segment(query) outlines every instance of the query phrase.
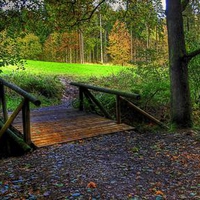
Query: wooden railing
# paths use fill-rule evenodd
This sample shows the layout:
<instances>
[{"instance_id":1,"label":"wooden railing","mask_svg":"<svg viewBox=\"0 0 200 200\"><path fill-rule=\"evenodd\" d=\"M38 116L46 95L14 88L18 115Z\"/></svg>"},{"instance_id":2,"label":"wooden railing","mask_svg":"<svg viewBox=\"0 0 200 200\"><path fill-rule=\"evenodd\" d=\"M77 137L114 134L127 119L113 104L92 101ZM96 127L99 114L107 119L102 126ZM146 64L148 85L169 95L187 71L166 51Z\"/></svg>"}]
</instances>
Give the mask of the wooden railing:
<instances>
[{"instance_id":1,"label":"wooden railing","mask_svg":"<svg viewBox=\"0 0 200 200\"><path fill-rule=\"evenodd\" d=\"M23 138L26 144L31 144L31 140L30 121L30 102L34 104L36 106L40 106L41 102L37 99L19 87L4 80L5 79L0 78L0 100L2 104L2 108L4 124L3 122L0 132L0 139L6 131L10 126L20 111L22 111L22 115L23 131ZM5 93L5 86L16 92L18 94L22 96L22 101L9 117L8 118L8 114Z\"/></svg>"},{"instance_id":2,"label":"wooden railing","mask_svg":"<svg viewBox=\"0 0 200 200\"><path fill-rule=\"evenodd\" d=\"M123 92L121 91L113 90L105 88L88 85L81 83L71 82L70 84L79 88L79 102L80 100L79 109L80 110L82 111L84 107L83 101L85 96L86 100L87 99L91 106L91 109L94 110L94 104L98 107L106 118L112 118L108 112L107 112L103 106L95 97L89 90L111 94L116 95L116 120L119 125L121 122L121 102L124 101L126 102L128 106L135 110L147 118L159 125L165 128L169 128L167 126L151 115L132 103L132 102L127 99L127 98L137 100L141 99L141 97L139 94Z\"/></svg>"},{"instance_id":3,"label":"wooden railing","mask_svg":"<svg viewBox=\"0 0 200 200\"><path fill-rule=\"evenodd\" d=\"M79 87L79 102L80 100L79 109L82 110L83 110L83 95L85 96L88 101L92 104L96 104L96 105L101 111L106 118L112 118L108 112L107 112L103 106L95 97L89 90L91 90L105 93L110 94L116 95L116 119L117 123L121 124L121 97L125 97L134 99L138 100L140 99L140 95L132 93L128 93L120 91L108 89L106 88L98 87L90 85L86 85L86 84L72 82L71 85Z\"/></svg>"}]
</instances>

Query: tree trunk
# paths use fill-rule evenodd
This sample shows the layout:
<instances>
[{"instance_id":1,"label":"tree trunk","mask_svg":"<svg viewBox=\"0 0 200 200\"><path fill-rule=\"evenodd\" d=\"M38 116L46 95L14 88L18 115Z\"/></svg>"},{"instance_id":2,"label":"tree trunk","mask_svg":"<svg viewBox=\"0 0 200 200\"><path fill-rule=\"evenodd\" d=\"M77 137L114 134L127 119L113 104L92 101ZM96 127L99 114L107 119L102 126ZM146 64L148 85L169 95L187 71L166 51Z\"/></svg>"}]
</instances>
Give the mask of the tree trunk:
<instances>
[{"instance_id":1,"label":"tree trunk","mask_svg":"<svg viewBox=\"0 0 200 200\"><path fill-rule=\"evenodd\" d=\"M79 34L80 48L80 63L84 64L82 63L86 62L84 60L84 40L82 31L80 29Z\"/></svg>"},{"instance_id":2,"label":"tree trunk","mask_svg":"<svg viewBox=\"0 0 200 200\"><path fill-rule=\"evenodd\" d=\"M72 48L70 46L69 51L69 62L72 63Z\"/></svg>"},{"instance_id":3,"label":"tree trunk","mask_svg":"<svg viewBox=\"0 0 200 200\"><path fill-rule=\"evenodd\" d=\"M174 125L178 128L188 128L192 126L191 113L190 91L189 87L188 76L188 61L184 57L186 54L186 50L185 43L183 26L182 9L181 0L166 0L167 10L166 9L167 19L168 38L169 50L169 58L170 70L171 92L171 120Z\"/></svg>"},{"instance_id":4,"label":"tree trunk","mask_svg":"<svg viewBox=\"0 0 200 200\"><path fill-rule=\"evenodd\" d=\"M108 60L107 49L107 42L108 44L107 39L107 32L108 31L104 30L104 51L103 49L104 55L104 62L106 62L107 64Z\"/></svg>"},{"instance_id":5,"label":"tree trunk","mask_svg":"<svg viewBox=\"0 0 200 200\"><path fill-rule=\"evenodd\" d=\"M103 35L102 30L102 22L101 13L99 17L100 17L100 41L101 55L101 63L104 63L103 54L103 37L102 33Z\"/></svg>"},{"instance_id":6,"label":"tree trunk","mask_svg":"<svg viewBox=\"0 0 200 200\"><path fill-rule=\"evenodd\" d=\"M131 52L130 50L131 55L130 58L131 56L131 61L133 61L133 34L132 25L131 28L131 34L130 32L131 40Z\"/></svg>"},{"instance_id":7,"label":"tree trunk","mask_svg":"<svg viewBox=\"0 0 200 200\"><path fill-rule=\"evenodd\" d=\"M68 60L68 48L66 46L65 53L65 61L67 64Z\"/></svg>"}]
</instances>

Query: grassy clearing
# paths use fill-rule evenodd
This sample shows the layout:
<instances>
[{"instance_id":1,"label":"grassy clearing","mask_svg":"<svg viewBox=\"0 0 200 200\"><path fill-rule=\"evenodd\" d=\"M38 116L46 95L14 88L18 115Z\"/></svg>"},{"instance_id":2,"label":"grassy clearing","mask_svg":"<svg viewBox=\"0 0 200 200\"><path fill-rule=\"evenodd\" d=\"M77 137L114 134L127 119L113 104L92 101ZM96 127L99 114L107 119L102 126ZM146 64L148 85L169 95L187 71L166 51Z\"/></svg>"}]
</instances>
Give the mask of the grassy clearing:
<instances>
[{"instance_id":1,"label":"grassy clearing","mask_svg":"<svg viewBox=\"0 0 200 200\"><path fill-rule=\"evenodd\" d=\"M115 66L95 64L76 64L60 63L52 62L34 61L28 60L26 63L25 70L17 70L17 67L13 66L5 67L0 68L4 72L0 76L6 80L17 85L41 100L42 102L42 106L56 105L59 104L62 97L63 90L63 86L58 77L66 77L73 81L87 81L92 77L98 79L104 77L111 76L115 76L125 67L119 66ZM20 97L14 93L9 90L7 95L8 97L8 110L14 110L20 101Z\"/></svg>"},{"instance_id":2,"label":"grassy clearing","mask_svg":"<svg viewBox=\"0 0 200 200\"><path fill-rule=\"evenodd\" d=\"M34 61L28 60L26 65L25 66L25 70L24 72L38 75L65 76L71 76L77 78L88 78L92 76L98 77L112 75L110 74L115 74L117 73L125 67L119 66L104 65L96 64L82 64L62 63L50 62L38 61ZM16 67L11 66L13 67L6 67L2 68L4 74L9 74L16 70Z\"/></svg>"}]
</instances>

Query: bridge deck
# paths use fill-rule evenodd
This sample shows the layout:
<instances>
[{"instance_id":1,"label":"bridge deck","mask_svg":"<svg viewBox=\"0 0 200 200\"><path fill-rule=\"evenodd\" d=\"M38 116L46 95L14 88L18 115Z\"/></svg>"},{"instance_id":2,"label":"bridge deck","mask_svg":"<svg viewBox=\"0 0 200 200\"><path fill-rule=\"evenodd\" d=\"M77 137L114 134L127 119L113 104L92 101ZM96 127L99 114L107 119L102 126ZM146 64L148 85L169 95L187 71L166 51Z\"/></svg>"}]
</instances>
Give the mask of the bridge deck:
<instances>
[{"instance_id":1,"label":"bridge deck","mask_svg":"<svg viewBox=\"0 0 200 200\"><path fill-rule=\"evenodd\" d=\"M70 108L66 108L62 106L58 107L53 107L31 111L31 137L34 144L39 147L47 146L55 144L68 142L96 136L104 134L112 133L127 130L134 129L130 126L125 124L117 124L112 120L107 119L94 114L83 112ZM20 122L21 116L15 120L13 124L17 129L22 130L22 123Z\"/></svg>"}]
</instances>

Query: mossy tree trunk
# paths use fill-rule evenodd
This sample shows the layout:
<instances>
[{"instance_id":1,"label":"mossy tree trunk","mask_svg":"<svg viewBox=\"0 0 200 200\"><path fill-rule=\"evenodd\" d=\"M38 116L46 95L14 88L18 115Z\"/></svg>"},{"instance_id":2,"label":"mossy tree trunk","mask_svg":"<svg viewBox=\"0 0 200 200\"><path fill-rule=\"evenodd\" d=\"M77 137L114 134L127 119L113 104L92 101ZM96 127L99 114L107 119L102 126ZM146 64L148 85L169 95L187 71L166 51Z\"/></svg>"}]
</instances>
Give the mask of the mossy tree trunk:
<instances>
[{"instance_id":1,"label":"mossy tree trunk","mask_svg":"<svg viewBox=\"0 0 200 200\"><path fill-rule=\"evenodd\" d=\"M199 50L188 54L186 51L185 41L184 34L183 21L182 12L189 2L189 0L186 0L181 3L181 0L166 0L167 10L166 8L167 20L168 37L169 51L170 77L171 87L171 120L174 125L178 128L189 128L192 126L191 109L191 105L188 72L188 64L191 59L195 56L199 54L200 52Z\"/></svg>"}]
</instances>

